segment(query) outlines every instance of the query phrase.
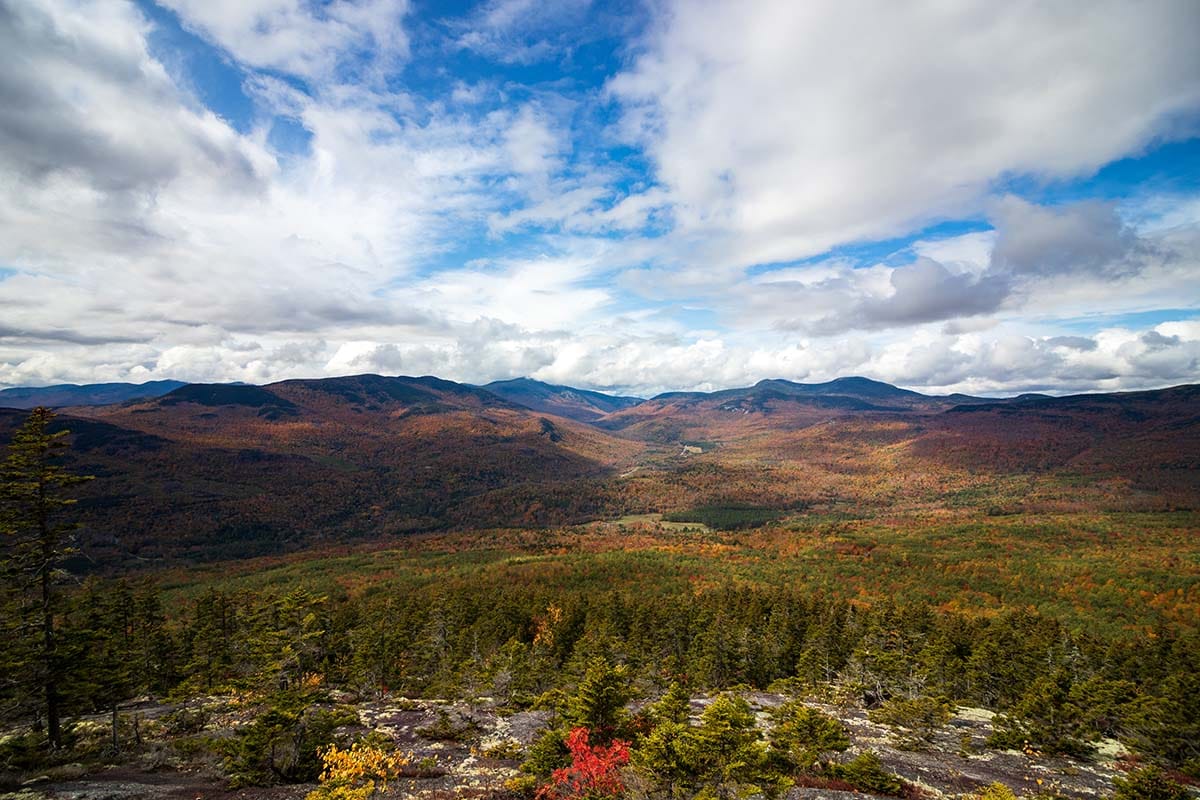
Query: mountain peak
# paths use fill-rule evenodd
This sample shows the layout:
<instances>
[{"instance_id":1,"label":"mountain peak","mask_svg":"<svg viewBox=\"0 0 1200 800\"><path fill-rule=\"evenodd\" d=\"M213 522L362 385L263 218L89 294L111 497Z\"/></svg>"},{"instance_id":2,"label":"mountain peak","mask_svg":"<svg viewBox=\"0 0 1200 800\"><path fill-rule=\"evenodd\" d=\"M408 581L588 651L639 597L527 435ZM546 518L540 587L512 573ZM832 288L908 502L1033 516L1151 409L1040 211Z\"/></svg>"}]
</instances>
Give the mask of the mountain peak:
<instances>
[{"instance_id":1,"label":"mountain peak","mask_svg":"<svg viewBox=\"0 0 1200 800\"><path fill-rule=\"evenodd\" d=\"M860 376L846 376L819 383L803 383L782 379L764 379L755 384L753 388L760 389L773 388L791 394L817 395L842 394L877 398L888 397L902 397L911 398L924 397L920 393L900 388L888 383Z\"/></svg>"}]
</instances>

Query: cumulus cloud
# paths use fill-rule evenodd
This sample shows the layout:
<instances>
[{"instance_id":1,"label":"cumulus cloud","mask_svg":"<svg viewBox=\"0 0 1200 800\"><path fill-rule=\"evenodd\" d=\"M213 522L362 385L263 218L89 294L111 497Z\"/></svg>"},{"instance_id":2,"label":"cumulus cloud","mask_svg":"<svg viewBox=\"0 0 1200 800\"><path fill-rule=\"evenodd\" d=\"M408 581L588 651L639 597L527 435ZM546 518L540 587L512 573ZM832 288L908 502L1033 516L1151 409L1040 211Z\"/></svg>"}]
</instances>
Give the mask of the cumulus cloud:
<instances>
[{"instance_id":1,"label":"cumulus cloud","mask_svg":"<svg viewBox=\"0 0 1200 800\"><path fill-rule=\"evenodd\" d=\"M826 336L855 331L876 331L936 321L966 318L995 312L1011 293L1007 277L961 269L921 256L912 263L897 267L881 265L858 268L847 262L832 261L808 266L771 271L722 289L723 299L716 300L745 323L768 323L776 329Z\"/></svg>"},{"instance_id":2,"label":"cumulus cloud","mask_svg":"<svg viewBox=\"0 0 1200 800\"><path fill-rule=\"evenodd\" d=\"M187 103L160 63L151 58L144 42L149 26L129 3L107 0L84 4L17 0L0 11L0 161L5 173L19 180L41 181L54 176L86 175L90 187L107 194L154 189L182 176L213 175L221 191L244 192L260 189L267 164L263 152L241 138L213 113Z\"/></svg>"},{"instance_id":3,"label":"cumulus cloud","mask_svg":"<svg viewBox=\"0 0 1200 800\"><path fill-rule=\"evenodd\" d=\"M994 269L1024 276L1046 276L1067 273L1079 273L1096 277L1117 277L1138 271L1149 259L1169 257L1167 250L1142 237L1119 217L1115 202L1087 201L1056 207L1039 206L1009 195L996 203L991 215L997 233L991 260Z\"/></svg>"},{"instance_id":4,"label":"cumulus cloud","mask_svg":"<svg viewBox=\"0 0 1200 800\"><path fill-rule=\"evenodd\" d=\"M995 230L986 230L945 238L914 241L910 248L917 255L944 263L965 265L969 267L982 268L990 262L995 243L996 235Z\"/></svg>"},{"instance_id":5,"label":"cumulus cloud","mask_svg":"<svg viewBox=\"0 0 1200 800\"><path fill-rule=\"evenodd\" d=\"M1200 361L1200 340L1188 334L1159 349L1145 340L1162 335L1158 328L1140 332L1124 328L1109 328L1091 337L1035 337L1008 330L986 337L970 334L947 338L925 333L909 341L893 343L882 349L867 367L875 375L937 392L963 392L989 395L1028 391L1062 392L1152 388L1192 380Z\"/></svg>"},{"instance_id":6,"label":"cumulus cloud","mask_svg":"<svg viewBox=\"0 0 1200 800\"><path fill-rule=\"evenodd\" d=\"M951 272L945 265L923 256L910 265L892 270L889 280L891 293L883 297L866 297L850 308L817 321L815 328L819 333L839 332L860 328L885 328L989 313L995 311L1010 293L1009 284L1003 276L990 274L982 276Z\"/></svg>"},{"instance_id":7,"label":"cumulus cloud","mask_svg":"<svg viewBox=\"0 0 1200 800\"><path fill-rule=\"evenodd\" d=\"M407 97L355 85L327 84L319 94L302 93L267 75L256 76L252 87L266 107L297 119L311 135L311 155L288 161L265 146L263 131L240 134L177 86L146 48L150 25L130 2L96 0L89 3L17 3L0 15L0 59L7 59L0 88L15 99L18 91L38 95L24 105L4 103L0 112L0 260L18 274L0 282L0 303L5 309L5 339L103 342L188 342L198 331L219 337L235 333L291 335L334 331L347 338L363 328L438 330L438 312L412 307L390 291L418 262L441 250L449 233L485 216L500 202L493 186L497 178L543 164L542 142L528 131L537 122L525 112L501 112L473 120L411 112ZM335 4L321 11L321 25L331 25L373 5ZM305 5L265 4L272 14L317 13ZM526 147L524 160L512 156L515 141Z\"/></svg>"},{"instance_id":8,"label":"cumulus cloud","mask_svg":"<svg viewBox=\"0 0 1200 800\"><path fill-rule=\"evenodd\" d=\"M440 314L463 323L488 319L519 325L532 331L580 329L592 313L610 301L611 294L603 287L586 285L594 263L585 257L572 257L509 261L441 272L398 293L417 305L438 309Z\"/></svg>"},{"instance_id":9,"label":"cumulus cloud","mask_svg":"<svg viewBox=\"0 0 1200 800\"><path fill-rule=\"evenodd\" d=\"M727 276L711 282L669 284L701 297L744 327L754 321L784 330L827 336L856 331L883 331L942 321L945 335L985 330L996 325L996 317L1052 313L1062 318L1107 315L1167 307L1186 308L1200 304L1200 242L1174 228L1167 232L1152 226L1145 233L1126 223L1113 204L1088 201L1048 207L1005 196L993 203L993 230L937 240L919 240L908 248L915 256L907 263L860 266L848 259L833 259L757 272L749 277ZM645 270L632 285L640 290L654 282L655 272Z\"/></svg>"},{"instance_id":10,"label":"cumulus cloud","mask_svg":"<svg viewBox=\"0 0 1200 800\"><path fill-rule=\"evenodd\" d=\"M732 4L671 2L634 68L612 80L610 90L628 106L625 124L630 138L645 145L670 196L682 233L708 230L710 260L748 265L811 256L843 242L899 235L915 223L977 207L990 184L1014 174L1063 179L1087 173L1158 138L1186 134L1178 122L1200 102L1200 55L1190 41L1200 22L1200 7L1185 0L1144 5L1114 1L1080 7L980 2L897 4L771 2Z\"/></svg>"},{"instance_id":11,"label":"cumulus cloud","mask_svg":"<svg viewBox=\"0 0 1200 800\"><path fill-rule=\"evenodd\" d=\"M523 106L505 133L505 151L517 174L545 179L549 173L556 171L558 157L563 147L561 140L549 121L532 106Z\"/></svg>"},{"instance_id":12,"label":"cumulus cloud","mask_svg":"<svg viewBox=\"0 0 1200 800\"><path fill-rule=\"evenodd\" d=\"M1094 351L1097 347L1096 341L1088 337L1076 336L1054 336L1046 339L1045 344L1050 347L1055 348L1064 348L1081 351Z\"/></svg>"}]
</instances>

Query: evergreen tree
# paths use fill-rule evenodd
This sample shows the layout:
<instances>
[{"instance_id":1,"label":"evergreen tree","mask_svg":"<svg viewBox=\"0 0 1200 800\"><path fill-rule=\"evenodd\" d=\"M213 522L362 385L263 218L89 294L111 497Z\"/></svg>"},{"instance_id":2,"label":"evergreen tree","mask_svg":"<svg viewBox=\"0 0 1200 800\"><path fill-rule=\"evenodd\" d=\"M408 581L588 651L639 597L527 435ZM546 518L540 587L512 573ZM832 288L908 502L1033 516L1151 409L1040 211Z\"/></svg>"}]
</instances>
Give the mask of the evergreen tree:
<instances>
[{"instance_id":1,"label":"evergreen tree","mask_svg":"<svg viewBox=\"0 0 1200 800\"><path fill-rule=\"evenodd\" d=\"M611 666L605 659L597 657L592 659L574 697L569 703L564 718L569 728L585 727L596 742L606 744L617 736L625 718L625 706L631 697L628 674L624 666Z\"/></svg>"},{"instance_id":2,"label":"evergreen tree","mask_svg":"<svg viewBox=\"0 0 1200 800\"><path fill-rule=\"evenodd\" d=\"M308 674L320 674L324 669L326 650L325 642L328 625L325 607L327 603L326 596L316 596L304 588L298 588L272 601L255 620L249 647L257 667L260 686L284 690L297 686Z\"/></svg>"},{"instance_id":3,"label":"evergreen tree","mask_svg":"<svg viewBox=\"0 0 1200 800\"><path fill-rule=\"evenodd\" d=\"M868 714L873 721L888 725L896 736L901 749L920 749L931 745L938 730L949 722L953 714L953 705L944 698L922 696L913 698L896 697L888 699L878 708Z\"/></svg>"},{"instance_id":4,"label":"evergreen tree","mask_svg":"<svg viewBox=\"0 0 1200 800\"><path fill-rule=\"evenodd\" d=\"M235 675L235 649L241 637L239 609L233 597L210 588L197 599L190 623L183 633L182 653L183 669L192 690L211 691Z\"/></svg>"},{"instance_id":5,"label":"evergreen tree","mask_svg":"<svg viewBox=\"0 0 1200 800\"><path fill-rule=\"evenodd\" d=\"M351 673L356 685L380 698L394 685L407 654L407 639L405 630L397 627L391 614L381 613L362 621L350 634L350 644L352 652Z\"/></svg>"},{"instance_id":6,"label":"evergreen tree","mask_svg":"<svg viewBox=\"0 0 1200 800\"><path fill-rule=\"evenodd\" d=\"M1008 712L997 717L994 729L988 740L991 746L1019 749L1027 745L1049 753L1081 756L1089 754L1091 747L1081 738L1087 731L1079 709L1072 703L1071 682L1065 671L1060 670L1050 675L1042 675L1033 681L1019 703Z\"/></svg>"},{"instance_id":7,"label":"evergreen tree","mask_svg":"<svg viewBox=\"0 0 1200 800\"><path fill-rule=\"evenodd\" d=\"M1200 674L1196 673L1194 665L1177 667L1179 672L1169 675L1156 689L1155 695L1139 697L1123 709L1124 723L1122 740L1139 751L1180 769L1194 777L1200 777Z\"/></svg>"},{"instance_id":8,"label":"evergreen tree","mask_svg":"<svg viewBox=\"0 0 1200 800\"><path fill-rule=\"evenodd\" d=\"M682 685L676 682L671 684L667 692L649 708L650 718L656 723L673 723L686 724L689 718L690 710L690 695Z\"/></svg>"},{"instance_id":9,"label":"evergreen tree","mask_svg":"<svg viewBox=\"0 0 1200 800\"><path fill-rule=\"evenodd\" d=\"M824 753L845 751L851 744L840 721L806 705L798 700L791 700L770 712L774 723L770 733L770 753L774 761L783 765L791 772L811 770Z\"/></svg>"},{"instance_id":10,"label":"evergreen tree","mask_svg":"<svg viewBox=\"0 0 1200 800\"><path fill-rule=\"evenodd\" d=\"M745 699L732 694L723 694L715 699L702 715L701 724L688 739L688 761L692 764L706 796L728 798L757 790L769 795L774 794L775 778L768 769L766 748L756 727L754 713Z\"/></svg>"},{"instance_id":11,"label":"evergreen tree","mask_svg":"<svg viewBox=\"0 0 1200 800\"><path fill-rule=\"evenodd\" d=\"M15 665L37 687L45 717L47 740L53 750L62 746L61 728L63 663L60 651L57 617L60 612L61 595L55 590L65 559L75 552L71 542L78 524L64 518L64 512L75 502L66 491L92 477L73 474L57 463L69 445L64 441L68 431L50 432L55 415L47 408L37 407L14 434L0 472L0 527L4 541L3 566L5 583L15 595L21 618L20 638L27 641L29 657L26 663Z\"/></svg>"},{"instance_id":12,"label":"evergreen tree","mask_svg":"<svg viewBox=\"0 0 1200 800\"><path fill-rule=\"evenodd\" d=\"M667 797L692 796L688 790L695 778L698 767L694 762L697 752L692 740L695 735L687 723L665 720L656 725L639 743L632 753L632 762L641 774Z\"/></svg>"},{"instance_id":13,"label":"evergreen tree","mask_svg":"<svg viewBox=\"0 0 1200 800\"><path fill-rule=\"evenodd\" d=\"M77 601L81 611L77 630L72 632L81 640L80 657L74 660L74 669L70 670L69 694L84 696L93 710L110 712L111 718L112 748L114 753L119 750L118 723L119 704L133 694L143 676L139 674L132 640L131 595L126 584L109 585L91 581L85 587L82 595Z\"/></svg>"},{"instance_id":14,"label":"evergreen tree","mask_svg":"<svg viewBox=\"0 0 1200 800\"><path fill-rule=\"evenodd\" d=\"M831 776L851 783L856 789L876 795L899 796L904 792L904 784L898 777L885 770L878 756L870 751L865 751L848 762L831 764L828 771Z\"/></svg>"},{"instance_id":15,"label":"evergreen tree","mask_svg":"<svg viewBox=\"0 0 1200 800\"><path fill-rule=\"evenodd\" d=\"M811 610L816 619L806 630L804 644L796 663L796 675L809 685L816 685L834 680L847 661L855 636L852 630L853 608L844 603L834 603Z\"/></svg>"}]
</instances>

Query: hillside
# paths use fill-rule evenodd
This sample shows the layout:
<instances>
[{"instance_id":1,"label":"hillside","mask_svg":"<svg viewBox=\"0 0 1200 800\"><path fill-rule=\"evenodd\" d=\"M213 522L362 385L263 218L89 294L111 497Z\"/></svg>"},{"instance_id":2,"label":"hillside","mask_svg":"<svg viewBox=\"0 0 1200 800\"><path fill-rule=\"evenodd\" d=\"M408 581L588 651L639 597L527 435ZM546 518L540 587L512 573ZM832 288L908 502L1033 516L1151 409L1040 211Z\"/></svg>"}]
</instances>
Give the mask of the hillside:
<instances>
[{"instance_id":1,"label":"hillside","mask_svg":"<svg viewBox=\"0 0 1200 800\"><path fill-rule=\"evenodd\" d=\"M932 397L926 408L900 412L807 411L808 417L783 403L782 411L769 404L763 412L743 414L744 423L722 426L709 421L719 417L703 410L693 418L701 422L688 432L713 437L729 458L765 458L805 466L811 488L832 483L835 475L866 478L859 486L890 487L896 495L912 494L918 484L992 483L1017 478L1030 484L1024 503L1055 495L1063 500L1073 495L1077 507L1111 508L1123 503L1149 507L1196 508L1200 492L1195 476L1200 460L1200 419L1195 412L1200 386L1183 386L1154 391L970 402L939 410L947 401Z\"/></svg>"},{"instance_id":2,"label":"hillside","mask_svg":"<svg viewBox=\"0 0 1200 800\"><path fill-rule=\"evenodd\" d=\"M641 447L558 417L552 420L502 400L481 389L432 378L359 376L312 381L289 381L262 387L234 385L186 385L161 397L120 405L75 410L58 423L72 432L76 467L102 478L85 487L81 507L90 522L85 534L88 556L98 563L185 557L204 560L284 551L324 542L375 539L454 524L563 522L591 518L587 487L624 463ZM20 411L0 411L0 424L7 431L24 419ZM490 498L503 492L504 503Z\"/></svg>"}]
</instances>

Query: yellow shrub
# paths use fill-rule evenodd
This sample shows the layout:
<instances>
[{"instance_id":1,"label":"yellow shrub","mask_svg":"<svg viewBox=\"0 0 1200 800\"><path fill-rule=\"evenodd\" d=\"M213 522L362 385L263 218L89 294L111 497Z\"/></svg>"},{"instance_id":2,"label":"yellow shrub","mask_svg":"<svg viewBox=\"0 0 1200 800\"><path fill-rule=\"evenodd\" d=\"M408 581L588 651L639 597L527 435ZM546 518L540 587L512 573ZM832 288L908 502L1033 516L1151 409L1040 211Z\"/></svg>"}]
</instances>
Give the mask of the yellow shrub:
<instances>
[{"instance_id":1,"label":"yellow shrub","mask_svg":"<svg viewBox=\"0 0 1200 800\"><path fill-rule=\"evenodd\" d=\"M323 768L320 779L321 785L307 796L306 800L368 800L378 791L386 791L388 781L399 776L403 767L409 762L409 758L397 752L389 752L376 745L359 742L344 750L332 745L322 753Z\"/></svg>"},{"instance_id":2,"label":"yellow shrub","mask_svg":"<svg viewBox=\"0 0 1200 800\"><path fill-rule=\"evenodd\" d=\"M978 800L1018 800L1017 796L1012 789L1004 784L998 782L994 782L980 790L972 796Z\"/></svg>"}]
</instances>

